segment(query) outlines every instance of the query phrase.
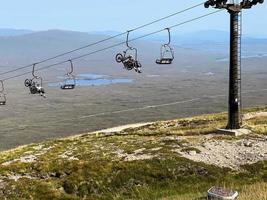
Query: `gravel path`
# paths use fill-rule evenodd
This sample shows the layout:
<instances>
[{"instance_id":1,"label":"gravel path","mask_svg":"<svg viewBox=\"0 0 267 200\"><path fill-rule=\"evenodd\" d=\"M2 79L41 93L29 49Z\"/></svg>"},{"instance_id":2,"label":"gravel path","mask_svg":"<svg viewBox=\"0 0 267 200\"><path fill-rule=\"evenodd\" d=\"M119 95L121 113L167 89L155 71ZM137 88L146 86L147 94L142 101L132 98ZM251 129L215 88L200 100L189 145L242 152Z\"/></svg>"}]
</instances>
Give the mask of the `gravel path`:
<instances>
[{"instance_id":1,"label":"gravel path","mask_svg":"<svg viewBox=\"0 0 267 200\"><path fill-rule=\"evenodd\" d=\"M137 128L151 124L153 123L151 122L146 122L148 123L143 123L131 124L120 126L106 129L94 132L95 133L106 133L119 132L129 128Z\"/></svg>"}]
</instances>

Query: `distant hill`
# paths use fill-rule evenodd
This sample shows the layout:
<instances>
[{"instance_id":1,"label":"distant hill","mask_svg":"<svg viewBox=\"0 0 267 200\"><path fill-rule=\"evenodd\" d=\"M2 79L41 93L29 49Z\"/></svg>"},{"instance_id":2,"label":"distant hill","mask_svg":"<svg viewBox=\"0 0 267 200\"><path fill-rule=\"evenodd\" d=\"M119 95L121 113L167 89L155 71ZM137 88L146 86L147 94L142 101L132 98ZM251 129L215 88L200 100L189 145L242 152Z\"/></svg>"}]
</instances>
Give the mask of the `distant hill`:
<instances>
[{"instance_id":1,"label":"distant hill","mask_svg":"<svg viewBox=\"0 0 267 200\"><path fill-rule=\"evenodd\" d=\"M197 44L216 43L224 43L228 45L230 37L229 32L225 31L213 30L205 30L203 31L198 31L185 34L177 35L172 35L172 42L176 44ZM247 35L243 35L243 37L242 41L247 44L252 44L250 43L257 44L267 43L267 38L258 38ZM166 36L161 35L159 36L152 36L151 39L155 41L164 41L166 40Z\"/></svg>"},{"instance_id":2,"label":"distant hill","mask_svg":"<svg viewBox=\"0 0 267 200\"><path fill-rule=\"evenodd\" d=\"M229 32L225 31L215 30L202 30L200 31L191 32L184 34L173 34L172 36L173 42L191 43L212 42L225 42L229 41ZM41 34L45 33L49 34L53 34L58 35L54 33L72 33L72 35L74 35L78 33L83 33L81 32L65 30L57 30L39 31L35 31L24 29L10 29L0 28L0 37L2 36L6 37L13 36L21 36L30 34L34 33ZM121 32L110 30L106 30L108 31L93 31L86 33L84 31L84 34L94 35L109 36L113 36L121 33ZM243 35L243 40L246 42L263 42L261 41L267 42L267 38L261 38L248 35ZM148 38L145 38L145 40L163 40L167 37L166 36L162 34L158 35L153 35ZM140 34L136 33L137 36L142 34Z\"/></svg>"},{"instance_id":3,"label":"distant hill","mask_svg":"<svg viewBox=\"0 0 267 200\"><path fill-rule=\"evenodd\" d=\"M28 34L23 34L15 36L0 36L0 52L1 56L0 61L3 65L15 65L23 63L27 63L48 57L83 46L103 39L108 36L69 31L59 30L50 30L48 31L32 32L28 32ZM85 53L91 50L88 49L77 53ZM114 42L111 41L106 44L110 44Z\"/></svg>"},{"instance_id":4,"label":"distant hill","mask_svg":"<svg viewBox=\"0 0 267 200\"><path fill-rule=\"evenodd\" d=\"M29 34L35 32L31 30L21 29L7 29L3 28L1 29L0 30L0 36L8 36L6 37L11 36L17 36Z\"/></svg>"},{"instance_id":5,"label":"distant hill","mask_svg":"<svg viewBox=\"0 0 267 200\"><path fill-rule=\"evenodd\" d=\"M52 30L35 32L30 30L0 29L0 52L1 56L0 61L0 65L14 65L12 66L20 65L24 63L34 62L39 59L53 56L97 41L105 39L110 36L117 35L119 32L112 31L92 32L89 33L63 30ZM204 45L211 51L220 49L222 53L228 52L229 38L229 33L222 31L211 30L209 31L201 31L190 33L183 35L172 35L172 44L181 47L189 47L196 50L203 49ZM165 34L144 38L134 43L138 48L142 49L142 56L147 57L148 55L153 56L155 52L158 53L158 43L164 43L167 39ZM123 36L109 41L104 44L100 44L91 49L89 48L72 54L72 56L79 55L90 52L94 50L109 46L116 43L125 41L125 37ZM243 43L252 45L251 46L252 51L256 45L267 45L267 39L254 38L244 36ZM113 56L118 50L115 49L112 55L107 50L101 54L96 54L93 59L102 59L108 56ZM267 48L261 47L261 52ZM135 37L140 36L136 32ZM64 58L69 58L69 55Z\"/></svg>"},{"instance_id":6,"label":"distant hill","mask_svg":"<svg viewBox=\"0 0 267 200\"><path fill-rule=\"evenodd\" d=\"M90 34L105 35L109 36L113 36L121 33L121 32L109 30L105 31L97 31L87 32Z\"/></svg>"}]
</instances>

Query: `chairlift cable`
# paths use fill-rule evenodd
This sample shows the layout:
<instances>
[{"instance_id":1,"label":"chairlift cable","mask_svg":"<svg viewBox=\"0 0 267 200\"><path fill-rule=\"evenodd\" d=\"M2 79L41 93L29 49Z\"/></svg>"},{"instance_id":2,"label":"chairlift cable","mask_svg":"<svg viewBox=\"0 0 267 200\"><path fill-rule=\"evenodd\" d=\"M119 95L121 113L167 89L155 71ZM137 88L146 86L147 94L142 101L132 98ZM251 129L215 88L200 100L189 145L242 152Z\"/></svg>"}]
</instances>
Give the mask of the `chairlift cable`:
<instances>
[{"instance_id":1,"label":"chairlift cable","mask_svg":"<svg viewBox=\"0 0 267 200\"><path fill-rule=\"evenodd\" d=\"M125 44L125 42L121 42L116 44L97 50L86 54L71 58L72 61L74 61L82 58L85 57L101 52L118 46ZM186 21L182 22L178 24L173 25L169 27L167 27L171 29L188 23L189 23L203 18L217 13L222 11L223 10L218 10L213 12L212 12ZM140 36L129 40L129 42L135 41L149 36L162 32L166 30L166 28L165 28ZM36 71L38 71L46 69L63 64L69 62L69 58L68 60L61 61L57 63L56 63L46 66L40 68L35 70ZM13 76L3 79L3 81L5 81L23 76L32 72L33 71L29 71L18 75Z\"/></svg>"},{"instance_id":2,"label":"chairlift cable","mask_svg":"<svg viewBox=\"0 0 267 200\"><path fill-rule=\"evenodd\" d=\"M133 29L131 29L131 31L135 31L145 27L148 26L149 26L156 23L172 17L182 13L190 10L200 6L203 6L203 3L198 3L200 4L197 4L193 6L183 10L177 12L167 16L154 21L143 25Z\"/></svg>"},{"instance_id":3,"label":"chairlift cable","mask_svg":"<svg viewBox=\"0 0 267 200\"><path fill-rule=\"evenodd\" d=\"M80 47L57 55L40 61L36 62L36 64L41 64L51 60L70 54L83 49L102 43L121 36L127 34L128 31L124 31L126 32L120 33L118 34L96 42ZM131 31L135 31L151 25L156 23L167 19L195 8L203 5L203 3L200 3L195 5L180 11L174 13L162 18L158 19L146 24L142 25L131 30ZM33 64L28 64L30 65L27 65L14 69L1 73L0 72L0 76L11 73L27 68L32 67Z\"/></svg>"},{"instance_id":4,"label":"chairlift cable","mask_svg":"<svg viewBox=\"0 0 267 200\"><path fill-rule=\"evenodd\" d=\"M99 44L107 41L118 37L123 35L127 33L121 33L119 34L118 34L114 36L98 41L87 45L70 51L57 55L53 57L48 58L35 63L36 64L41 64L51 60L53 60L60 57L70 54L83 49ZM28 65L11 70L1 73L0 72L0 76L11 73L27 68L31 67L33 65L31 64Z\"/></svg>"}]
</instances>

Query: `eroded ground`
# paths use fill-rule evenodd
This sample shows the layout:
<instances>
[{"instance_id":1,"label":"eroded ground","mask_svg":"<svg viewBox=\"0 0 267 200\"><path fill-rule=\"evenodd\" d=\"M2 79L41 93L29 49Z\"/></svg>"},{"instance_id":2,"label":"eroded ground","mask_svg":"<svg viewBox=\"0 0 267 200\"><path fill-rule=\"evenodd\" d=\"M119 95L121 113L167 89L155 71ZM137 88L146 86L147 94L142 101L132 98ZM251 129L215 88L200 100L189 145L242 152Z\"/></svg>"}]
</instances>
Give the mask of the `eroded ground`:
<instances>
[{"instance_id":1,"label":"eroded ground","mask_svg":"<svg viewBox=\"0 0 267 200\"><path fill-rule=\"evenodd\" d=\"M266 108L249 109L245 122L245 127L251 130L251 134L238 137L224 136L215 134L216 128L224 126L226 119L225 113L159 122L137 125L133 128L123 127L62 139L24 146L10 151L0 153L0 197L11 199L95 199L159 199L174 195L174 199L192 199L204 197L208 188L214 185L230 186L244 193L249 185L260 184L261 187L265 187L267 174L267 123ZM266 196L266 191L261 193Z\"/></svg>"}]
</instances>

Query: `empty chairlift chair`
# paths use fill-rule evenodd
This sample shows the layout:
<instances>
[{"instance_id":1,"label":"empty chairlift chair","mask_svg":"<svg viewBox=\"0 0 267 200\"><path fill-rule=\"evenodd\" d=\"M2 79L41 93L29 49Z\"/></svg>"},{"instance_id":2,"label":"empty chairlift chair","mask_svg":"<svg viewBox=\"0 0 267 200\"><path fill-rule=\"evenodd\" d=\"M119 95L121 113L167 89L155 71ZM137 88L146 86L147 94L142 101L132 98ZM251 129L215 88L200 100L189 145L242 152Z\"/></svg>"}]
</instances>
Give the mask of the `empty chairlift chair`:
<instances>
[{"instance_id":1,"label":"empty chairlift chair","mask_svg":"<svg viewBox=\"0 0 267 200\"><path fill-rule=\"evenodd\" d=\"M30 94L38 94L43 97L45 98L46 97L45 95L45 91L42 84L43 84L43 80L42 77L36 76L35 73L35 65L37 64L33 64L33 67L32 72L33 78L31 79L26 79L24 83L25 87L28 87L30 91Z\"/></svg>"},{"instance_id":2,"label":"empty chairlift chair","mask_svg":"<svg viewBox=\"0 0 267 200\"><path fill-rule=\"evenodd\" d=\"M6 96L4 92L4 85L2 80L0 80L0 107L2 105L6 105Z\"/></svg>"},{"instance_id":3,"label":"empty chairlift chair","mask_svg":"<svg viewBox=\"0 0 267 200\"><path fill-rule=\"evenodd\" d=\"M168 28L165 29L168 31L169 39L168 43L165 44L161 46L160 53L160 58L156 60L156 64L163 65L172 64L172 63L174 59L174 52L171 46L170 47L171 40L170 29Z\"/></svg>"},{"instance_id":4,"label":"empty chairlift chair","mask_svg":"<svg viewBox=\"0 0 267 200\"><path fill-rule=\"evenodd\" d=\"M122 63L124 67L126 70L130 70L134 69L137 73L141 73L141 69L142 65L141 64L138 60L138 54L137 49L130 46L129 45L129 34L130 30L129 32L128 30L126 43L127 49L122 53L118 53L116 56L116 60L118 63Z\"/></svg>"},{"instance_id":5,"label":"empty chairlift chair","mask_svg":"<svg viewBox=\"0 0 267 200\"><path fill-rule=\"evenodd\" d=\"M65 76L63 83L62 83L60 88L63 90L70 90L75 88L76 86L76 79L74 75L71 73L73 73L73 69L74 69L72 60L69 60L70 64L71 67L70 72L68 72Z\"/></svg>"}]
</instances>

